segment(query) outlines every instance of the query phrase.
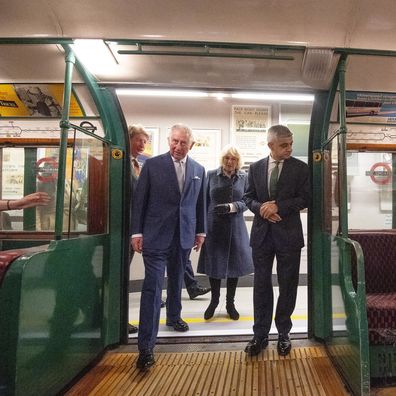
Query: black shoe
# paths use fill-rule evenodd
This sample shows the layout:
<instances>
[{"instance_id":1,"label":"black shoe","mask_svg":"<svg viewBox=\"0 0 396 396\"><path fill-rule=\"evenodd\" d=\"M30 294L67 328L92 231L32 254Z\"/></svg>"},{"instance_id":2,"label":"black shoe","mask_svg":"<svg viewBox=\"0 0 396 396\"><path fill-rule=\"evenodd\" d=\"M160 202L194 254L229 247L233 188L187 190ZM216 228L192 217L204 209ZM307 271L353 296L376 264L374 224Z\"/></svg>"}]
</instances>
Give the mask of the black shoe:
<instances>
[{"instance_id":1,"label":"black shoe","mask_svg":"<svg viewBox=\"0 0 396 396\"><path fill-rule=\"evenodd\" d=\"M166 301L161 300L161 306L159 307L164 308L166 305Z\"/></svg>"},{"instance_id":2,"label":"black shoe","mask_svg":"<svg viewBox=\"0 0 396 396\"><path fill-rule=\"evenodd\" d=\"M128 323L128 332L129 334L133 334L138 332L138 327Z\"/></svg>"},{"instance_id":3,"label":"black shoe","mask_svg":"<svg viewBox=\"0 0 396 396\"><path fill-rule=\"evenodd\" d=\"M211 288L208 288L202 287L198 285L199 286L191 287L187 288L187 291L191 300L192 300L201 295L203 295L209 293L211 290Z\"/></svg>"},{"instance_id":4,"label":"black shoe","mask_svg":"<svg viewBox=\"0 0 396 396\"><path fill-rule=\"evenodd\" d=\"M232 320L238 320L240 316L238 312L235 307L234 303L230 304L226 304L226 308L227 312Z\"/></svg>"},{"instance_id":5,"label":"black shoe","mask_svg":"<svg viewBox=\"0 0 396 396\"><path fill-rule=\"evenodd\" d=\"M172 327L173 327L174 330L180 332L185 332L189 330L189 326L188 325L185 321L180 318L177 321L171 322L167 320L166 323L167 326Z\"/></svg>"},{"instance_id":6,"label":"black shoe","mask_svg":"<svg viewBox=\"0 0 396 396\"><path fill-rule=\"evenodd\" d=\"M215 310L218 305L219 304L211 301L209 305L204 314L204 319L207 320L213 317Z\"/></svg>"},{"instance_id":7,"label":"black shoe","mask_svg":"<svg viewBox=\"0 0 396 396\"><path fill-rule=\"evenodd\" d=\"M136 363L136 367L141 370L145 370L149 368L154 365L155 361L154 359L154 355L152 350L145 350L140 352L139 356Z\"/></svg>"},{"instance_id":8,"label":"black shoe","mask_svg":"<svg viewBox=\"0 0 396 396\"><path fill-rule=\"evenodd\" d=\"M248 355L253 356L257 355L264 349L268 346L268 337L262 338L253 337L253 338L247 345L244 350Z\"/></svg>"},{"instance_id":9,"label":"black shoe","mask_svg":"<svg viewBox=\"0 0 396 396\"><path fill-rule=\"evenodd\" d=\"M285 356L289 354L291 349L291 343L290 339L288 335L279 334L279 336L277 346L278 354L282 356Z\"/></svg>"}]
</instances>

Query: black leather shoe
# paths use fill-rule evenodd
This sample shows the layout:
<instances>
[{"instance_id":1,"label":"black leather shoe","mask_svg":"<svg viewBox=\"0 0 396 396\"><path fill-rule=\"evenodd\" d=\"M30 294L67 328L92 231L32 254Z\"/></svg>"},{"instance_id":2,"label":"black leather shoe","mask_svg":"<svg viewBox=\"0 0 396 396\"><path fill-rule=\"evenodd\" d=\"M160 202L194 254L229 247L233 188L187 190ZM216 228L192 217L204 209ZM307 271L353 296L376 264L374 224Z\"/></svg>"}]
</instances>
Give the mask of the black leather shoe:
<instances>
[{"instance_id":1,"label":"black leather shoe","mask_svg":"<svg viewBox=\"0 0 396 396\"><path fill-rule=\"evenodd\" d=\"M128 332L129 334L133 334L138 332L138 327L128 323Z\"/></svg>"},{"instance_id":2,"label":"black leather shoe","mask_svg":"<svg viewBox=\"0 0 396 396\"><path fill-rule=\"evenodd\" d=\"M268 339L267 337L263 338L259 338L255 337L247 344L244 351L250 356L253 356L257 355L264 349L268 346Z\"/></svg>"},{"instance_id":3,"label":"black leather shoe","mask_svg":"<svg viewBox=\"0 0 396 396\"><path fill-rule=\"evenodd\" d=\"M277 348L278 354L282 356L285 356L289 354L291 349L291 343L290 339L288 335L284 335L280 334L278 339Z\"/></svg>"},{"instance_id":4,"label":"black leather shoe","mask_svg":"<svg viewBox=\"0 0 396 396\"><path fill-rule=\"evenodd\" d=\"M166 302L162 300L161 301L161 306L159 307L164 308L166 306Z\"/></svg>"},{"instance_id":5,"label":"black leather shoe","mask_svg":"<svg viewBox=\"0 0 396 396\"><path fill-rule=\"evenodd\" d=\"M141 370L145 370L149 368L154 365L155 361L154 359L154 355L152 350L145 350L140 352L139 356L136 363L136 367Z\"/></svg>"},{"instance_id":6,"label":"black leather shoe","mask_svg":"<svg viewBox=\"0 0 396 396\"><path fill-rule=\"evenodd\" d=\"M188 324L184 321L181 318L174 322L166 321L166 325L170 327L173 327L174 330L180 332L185 332L189 330L189 328Z\"/></svg>"},{"instance_id":7,"label":"black leather shoe","mask_svg":"<svg viewBox=\"0 0 396 396\"><path fill-rule=\"evenodd\" d=\"M209 293L211 290L211 288L207 288L199 286L195 286L197 287L193 287L187 288L187 291L191 300L192 300L201 295L203 295Z\"/></svg>"}]
</instances>

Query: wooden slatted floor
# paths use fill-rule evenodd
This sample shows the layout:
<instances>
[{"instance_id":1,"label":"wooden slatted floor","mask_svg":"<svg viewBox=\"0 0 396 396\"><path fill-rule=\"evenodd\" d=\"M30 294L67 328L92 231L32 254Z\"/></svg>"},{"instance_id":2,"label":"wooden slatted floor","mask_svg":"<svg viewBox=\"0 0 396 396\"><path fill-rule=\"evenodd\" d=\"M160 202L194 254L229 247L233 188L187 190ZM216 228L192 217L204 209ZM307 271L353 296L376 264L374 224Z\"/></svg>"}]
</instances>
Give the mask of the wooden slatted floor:
<instances>
[{"instance_id":1,"label":"wooden slatted floor","mask_svg":"<svg viewBox=\"0 0 396 396\"><path fill-rule=\"evenodd\" d=\"M270 395L333 396L348 395L337 373L333 367L322 346L302 347L293 348L290 355L286 357L279 357L273 345L256 357L250 358L242 351L201 352L179 353L155 353L156 365L150 370L143 373L135 368L137 353L126 353L108 352L99 363L80 380L66 395L131 395L158 396L171 395L190 396L222 395L226 396L237 395L253 396Z\"/></svg>"}]
</instances>

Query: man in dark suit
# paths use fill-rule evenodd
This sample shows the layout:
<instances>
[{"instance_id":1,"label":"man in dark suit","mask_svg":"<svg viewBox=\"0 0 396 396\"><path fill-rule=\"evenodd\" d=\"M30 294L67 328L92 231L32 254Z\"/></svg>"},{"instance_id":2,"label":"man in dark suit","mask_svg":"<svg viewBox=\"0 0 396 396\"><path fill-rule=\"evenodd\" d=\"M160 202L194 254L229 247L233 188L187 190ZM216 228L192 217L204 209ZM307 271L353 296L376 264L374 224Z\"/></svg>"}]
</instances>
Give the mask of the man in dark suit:
<instances>
[{"instance_id":1,"label":"man in dark suit","mask_svg":"<svg viewBox=\"0 0 396 396\"><path fill-rule=\"evenodd\" d=\"M304 245L303 233L300 215L300 211L308 206L310 197L309 169L305 163L291 156L293 140L293 135L287 127L280 125L274 125L268 131L268 145L270 149L270 156L253 163L250 167L248 178L248 186L244 199L248 207L255 214L251 233L250 242L255 270L254 279L254 324L253 328L254 336L245 349L246 354L253 356L259 354L268 344L268 334L271 327L273 308L272 270L274 257L277 261L277 272L279 287L279 295L276 308L275 323L279 334L277 348L279 354L285 356L290 352L291 348L289 333L292 327L291 316L295 306L298 284L301 249Z\"/></svg>"},{"instance_id":2,"label":"man in dark suit","mask_svg":"<svg viewBox=\"0 0 396 396\"><path fill-rule=\"evenodd\" d=\"M130 218L132 221L132 209L133 195L135 191L140 173L145 160L148 158L144 156L144 153L146 146L149 141L150 137L148 133L142 125L136 124L129 127L128 130L130 149L131 177L131 214ZM188 260L184 276L184 280L188 294L191 300L207 293L212 289L203 287L199 284L195 278L190 259ZM128 333L136 333L138 330L137 326L128 323ZM134 252L131 245L130 260L132 260ZM161 300L161 308L165 306L165 302ZM132 230L132 223L130 226L130 230Z\"/></svg>"},{"instance_id":3,"label":"man in dark suit","mask_svg":"<svg viewBox=\"0 0 396 396\"><path fill-rule=\"evenodd\" d=\"M168 138L169 152L146 160L140 175L134 197L132 213L132 246L135 252L143 253L145 272L140 307L140 320L138 340L139 355L136 366L140 369L146 369L154 364L153 349L155 345L159 325L162 287L166 268L168 277L167 302L167 315L166 324L175 330L183 332L189 330L188 324L181 319L181 292L183 277L191 249L199 250L204 241L206 230L206 207L204 190L205 168L186 155L194 144L191 131L186 125L176 124L171 128Z\"/></svg>"}]
</instances>

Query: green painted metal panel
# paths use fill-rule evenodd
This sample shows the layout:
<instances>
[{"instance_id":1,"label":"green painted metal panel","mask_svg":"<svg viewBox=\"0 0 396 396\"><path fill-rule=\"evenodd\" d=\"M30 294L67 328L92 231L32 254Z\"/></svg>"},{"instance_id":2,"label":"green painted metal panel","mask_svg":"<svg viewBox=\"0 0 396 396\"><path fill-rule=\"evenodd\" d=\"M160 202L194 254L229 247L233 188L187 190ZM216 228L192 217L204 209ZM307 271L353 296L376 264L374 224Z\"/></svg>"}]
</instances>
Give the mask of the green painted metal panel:
<instances>
[{"instance_id":1,"label":"green painted metal panel","mask_svg":"<svg viewBox=\"0 0 396 396\"><path fill-rule=\"evenodd\" d=\"M0 299L2 306L0 321L0 352L2 357L0 365L3 393L15 395L29 395L56 394L99 354L103 351L104 346L102 325L103 321L103 305L104 287L103 270L108 258L108 235L99 235L52 242L47 251L33 254L16 260L11 266L0 288Z\"/></svg>"},{"instance_id":2,"label":"green painted metal panel","mask_svg":"<svg viewBox=\"0 0 396 396\"><path fill-rule=\"evenodd\" d=\"M129 243L129 212L127 203L129 178L126 178L129 159L126 154L128 142L126 122L114 92L106 88L100 88L94 78L76 58L76 67L86 84L96 105L102 120L105 138L112 143L109 154L109 171L111 175L109 189L109 229L110 233L109 250L109 260L104 269L105 278L104 297L104 332L105 345L122 342L127 342L127 310L128 304L126 296L127 290L126 285L128 273L129 259L128 247Z\"/></svg>"}]
</instances>

